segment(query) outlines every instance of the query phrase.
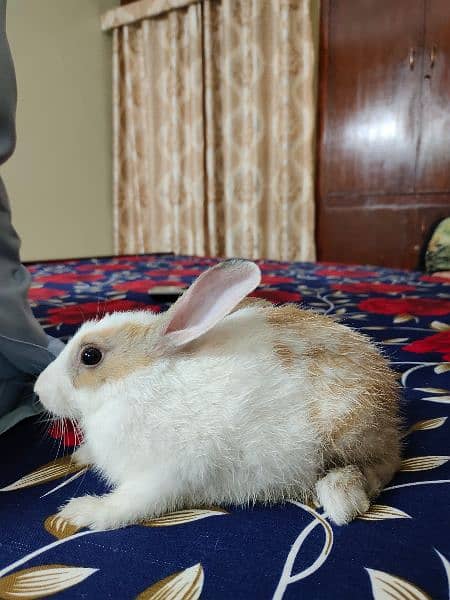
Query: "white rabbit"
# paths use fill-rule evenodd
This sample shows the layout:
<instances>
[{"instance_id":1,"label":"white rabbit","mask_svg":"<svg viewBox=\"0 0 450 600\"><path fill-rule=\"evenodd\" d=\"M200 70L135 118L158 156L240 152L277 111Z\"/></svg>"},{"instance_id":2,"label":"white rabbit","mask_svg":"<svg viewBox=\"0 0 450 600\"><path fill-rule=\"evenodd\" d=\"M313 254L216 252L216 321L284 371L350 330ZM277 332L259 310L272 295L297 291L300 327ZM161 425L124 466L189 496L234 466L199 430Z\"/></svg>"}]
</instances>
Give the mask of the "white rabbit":
<instances>
[{"instance_id":1,"label":"white rabbit","mask_svg":"<svg viewBox=\"0 0 450 600\"><path fill-rule=\"evenodd\" d=\"M72 498L59 514L78 527L101 529L115 528L185 506L277 502L286 499L318 499L333 522L343 524L369 509L369 502L392 477L400 461L399 393L395 375L369 339L327 317L289 305L276 307L265 301L250 299L240 301L260 283L260 269L252 262L237 260L223 262L205 272L166 313L136 312L110 314L97 322L85 323L54 362L40 375L34 387L44 406L55 415L78 420L85 440L74 459L94 466L113 488L107 495Z\"/></svg>"}]
</instances>

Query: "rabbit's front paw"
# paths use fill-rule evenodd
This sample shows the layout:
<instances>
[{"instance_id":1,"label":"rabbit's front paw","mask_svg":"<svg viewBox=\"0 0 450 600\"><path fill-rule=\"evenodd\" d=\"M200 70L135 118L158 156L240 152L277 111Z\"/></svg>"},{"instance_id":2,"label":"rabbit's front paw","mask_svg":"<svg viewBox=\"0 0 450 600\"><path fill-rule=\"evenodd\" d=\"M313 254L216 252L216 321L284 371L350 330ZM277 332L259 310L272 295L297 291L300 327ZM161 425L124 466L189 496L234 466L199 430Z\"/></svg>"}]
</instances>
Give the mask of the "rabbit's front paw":
<instances>
[{"instance_id":1,"label":"rabbit's front paw","mask_svg":"<svg viewBox=\"0 0 450 600\"><path fill-rule=\"evenodd\" d=\"M109 510L108 504L104 497L85 495L85 496L73 498L64 506L60 509L59 516L79 528L87 527L98 531L117 528L121 525L115 521Z\"/></svg>"}]
</instances>

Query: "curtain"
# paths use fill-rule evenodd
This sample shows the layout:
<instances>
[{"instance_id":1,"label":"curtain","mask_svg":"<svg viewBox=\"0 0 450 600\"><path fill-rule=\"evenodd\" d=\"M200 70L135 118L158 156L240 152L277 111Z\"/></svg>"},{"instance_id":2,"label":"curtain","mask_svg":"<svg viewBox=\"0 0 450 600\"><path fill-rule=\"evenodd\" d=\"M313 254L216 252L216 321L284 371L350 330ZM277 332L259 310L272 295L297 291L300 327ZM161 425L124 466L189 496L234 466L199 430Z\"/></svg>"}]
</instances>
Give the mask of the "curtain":
<instances>
[{"instance_id":1,"label":"curtain","mask_svg":"<svg viewBox=\"0 0 450 600\"><path fill-rule=\"evenodd\" d=\"M177 253L289 260L313 260L315 256L314 235L313 140L315 115L313 84L315 62L308 0L143 0L111 11L103 17L103 29L113 29L114 177L114 210L115 250L120 253L173 251Z\"/></svg>"}]
</instances>

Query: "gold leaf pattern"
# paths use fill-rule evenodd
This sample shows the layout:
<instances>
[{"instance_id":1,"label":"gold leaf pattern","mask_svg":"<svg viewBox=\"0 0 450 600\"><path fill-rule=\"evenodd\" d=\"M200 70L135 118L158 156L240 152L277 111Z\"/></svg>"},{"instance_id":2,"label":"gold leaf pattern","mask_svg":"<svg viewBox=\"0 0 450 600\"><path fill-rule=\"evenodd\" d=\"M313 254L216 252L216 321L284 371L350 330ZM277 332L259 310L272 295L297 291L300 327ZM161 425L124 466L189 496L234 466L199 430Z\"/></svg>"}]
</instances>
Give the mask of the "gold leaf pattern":
<instances>
[{"instance_id":1,"label":"gold leaf pattern","mask_svg":"<svg viewBox=\"0 0 450 600\"><path fill-rule=\"evenodd\" d=\"M98 569L68 566L59 564L50 564L48 565L38 566L14 572L10 575L0 578L0 598L6 600L19 598L29 600L46 597L62 591L79 583L97 571Z\"/></svg>"},{"instance_id":2,"label":"gold leaf pattern","mask_svg":"<svg viewBox=\"0 0 450 600\"><path fill-rule=\"evenodd\" d=\"M426 393L442 394L446 394L450 391L442 388L438 388L426 387L422 388L418 387L420 388L413 388L418 391L422 391Z\"/></svg>"},{"instance_id":3,"label":"gold leaf pattern","mask_svg":"<svg viewBox=\"0 0 450 600\"><path fill-rule=\"evenodd\" d=\"M44 524L45 529L51 534L58 539L63 539L68 537L76 533L80 529L63 518L57 514L49 516L45 521Z\"/></svg>"},{"instance_id":4,"label":"gold leaf pattern","mask_svg":"<svg viewBox=\"0 0 450 600\"><path fill-rule=\"evenodd\" d=\"M400 314L396 316L395 316L393 320L394 323L401 323L406 322L412 320L414 320L414 316L413 316L409 314Z\"/></svg>"},{"instance_id":5,"label":"gold leaf pattern","mask_svg":"<svg viewBox=\"0 0 450 600\"><path fill-rule=\"evenodd\" d=\"M433 419L423 420L416 423L409 429L408 433L415 431L422 431L434 429L441 427L446 421L448 417L438 417Z\"/></svg>"},{"instance_id":6,"label":"gold leaf pattern","mask_svg":"<svg viewBox=\"0 0 450 600\"><path fill-rule=\"evenodd\" d=\"M422 456L405 459L401 462L401 466L400 471L406 472L410 472L434 469L446 463L450 458L449 456L435 456L431 455L429 456Z\"/></svg>"},{"instance_id":7,"label":"gold leaf pattern","mask_svg":"<svg viewBox=\"0 0 450 600\"><path fill-rule=\"evenodd\" d=\"M197 600L200 596L203 587L204 577L203 567L199 563L183 571L174 574L156 583L138 595L136 600Z\"/></svg>"},{"instance_id":8,"label":"gold leaf pattern","mask_svg":"<svg viewBox=\"0 0 450 600\"><path fill-rule=\"evenodd\" d=\"M361 514L358 518L362 520L373 521L389 519L412 518L408 514L396 508L385 505L379 505L375 504L370 507L368 511L362 515Z\"/></svg>"},{"instance_id":9,"label":"gold leaf pattern","mask_svg":"<svg viewBox=\"0 0 450 600\"><path fill-rule=\"evenodd\" d=\"M450 403L450 395L446 396L440 396L424 397L420 400L427 401L438 403L443 403L445 404Z\"/></svg>"},{"instance_id":10,"label":"gold leaf pattern","mask_svg":"<svg viewBox=\"0 0 450 600\"><path fill-rule=\"evenodd\" d=\"M229 513L222 509L191 509L189 510L185 510L169 513L153 519L143 521L142 524L149 527L162 527L179 525L191 522L210 517L218 516L222 516Z\"/></svg>"},{"instance_id":11,"label":"gold leaf pattern","mask_svg":"<svg viewBox=\"0 0 450 600\"><path fill-rule=\"evenodd\" d=\"M440 374L450 371L450 363L445 363L438 365L434 368L434 372L437 374Z\"/></svg>"},{"instance_id":12,"label":"gold leaf pattern","mask_svg":"<svg viewBox=\"0 0 450 600\"><path fill-rule=\"evenodd\" d=\"M396 576L380 571L366 568L369 575L372 587L372 591L374 600L433 600L430 596L418 587L406 580Z\"/></svg>"},{"instance_id":13,"label":"gold leaf pattern","mask_svg":"<svg viewBox=\"0 0 450 600\"><path fill-rule=\"evenodd\" d=\"M441 560L445 570L449 587L449 598L450 596L450 563L444 555L436 548L434 548L435 551Z\"/></svg>"},{"instance_id":14,"label":"gold leaf pattern","mask_svg":"<svg viewBox=\"0 0 450 600\"><path fill-rule=\"evenodd\" d=\"M431 324L431 328L432 328L439 331L444 331L450 329L450 325L449 324L437 321L433 321Z\"/></svg>"},{"instance_id":15,"label":"gold leaf pattern","mask_svg":"<svg viewBox=\"0 0 450 600\"><path fill-rule=\"evenodd\" d=\"M5 487L0 488L0 492L12 491L24 488L43 484L79 471L87 467L78 464L71 460L71 456L66 456L46 464L26 475L15 482Z\"/></svg>"}]
</instances>

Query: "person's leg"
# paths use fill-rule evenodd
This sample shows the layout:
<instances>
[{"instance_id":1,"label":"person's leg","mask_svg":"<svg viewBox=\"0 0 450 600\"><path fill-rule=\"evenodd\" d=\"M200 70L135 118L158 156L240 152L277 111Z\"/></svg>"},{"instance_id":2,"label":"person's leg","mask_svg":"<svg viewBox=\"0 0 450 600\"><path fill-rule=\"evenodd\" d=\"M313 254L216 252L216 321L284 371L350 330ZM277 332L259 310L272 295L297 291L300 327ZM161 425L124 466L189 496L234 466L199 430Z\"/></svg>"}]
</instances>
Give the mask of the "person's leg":
<instances>
[{"instance_id":1,"label":"person's leg","mask_svg":"<svg viewBox=\"0 0 450 600\"><path fill-rule=\"evenodd\" d=\"M32 376L37 374L47 366L61 348L57 341L49 339L33 316L27 300L30 277L29 273L21 263L19 253L20 241L11 221L11 213L5 187L0 177L0 433L14 424L19 420L38 411L32 392ZM0 166L8 159L14 150L15 144L16 83L13 65L6 35L6 0L0 0Z\"/></svg>"}]
</instances>

